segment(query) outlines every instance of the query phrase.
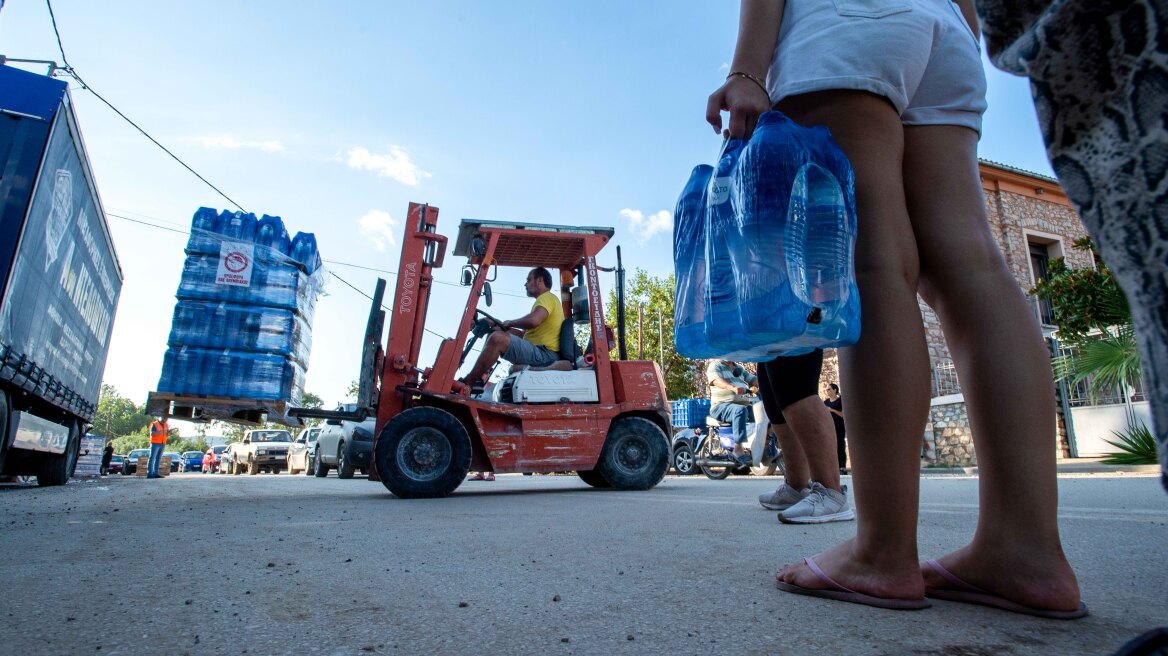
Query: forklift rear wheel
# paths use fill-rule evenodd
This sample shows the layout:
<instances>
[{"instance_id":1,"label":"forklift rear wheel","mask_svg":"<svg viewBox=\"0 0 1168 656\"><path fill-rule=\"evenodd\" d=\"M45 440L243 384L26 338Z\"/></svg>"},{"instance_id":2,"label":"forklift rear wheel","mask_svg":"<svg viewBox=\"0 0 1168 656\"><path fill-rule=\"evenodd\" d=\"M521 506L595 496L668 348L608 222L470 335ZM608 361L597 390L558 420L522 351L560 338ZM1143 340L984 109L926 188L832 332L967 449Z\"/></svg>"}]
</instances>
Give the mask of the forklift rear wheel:
<instances>
[{"instance_id":1,"label":"forklift rear wheel","mask_svg":"<svg viewBox=\"0 0 1168 656\"><path fill-rule=\"evenodd\" d=\"M462 483L469 470L471 458L471 444L466 429L452 414L440 408L424 406L407 409L389 421L379 436L376 446L376 468L386 488L400 498L434 498L446 496Z\"/></svg>"},{"instance_id":2,"label":"forklift rear wheel","mask_svg":"<svg viewBox=\"0 0 1168 656\"><path fill-rule=\"evenodd\" d=\"M612 488L612 484L597 470L589 470L585 471L578 471L577 474L582 481L591 486L596 488L607 489Z\"/></svg>"},{"instance_id":3,"label":"forklift rear wheel","mask_svg":"<svg viewBox=\"0 0 1168 656\"><path fill-rule=\"evenodd\" d=\"M614 488L628 490L648 490L661 481L670 465L670 449L668 439L662 430L651 421L640 417L627 417L613 422L604 444L597 470Z\"/></svg>"}]
</instances>

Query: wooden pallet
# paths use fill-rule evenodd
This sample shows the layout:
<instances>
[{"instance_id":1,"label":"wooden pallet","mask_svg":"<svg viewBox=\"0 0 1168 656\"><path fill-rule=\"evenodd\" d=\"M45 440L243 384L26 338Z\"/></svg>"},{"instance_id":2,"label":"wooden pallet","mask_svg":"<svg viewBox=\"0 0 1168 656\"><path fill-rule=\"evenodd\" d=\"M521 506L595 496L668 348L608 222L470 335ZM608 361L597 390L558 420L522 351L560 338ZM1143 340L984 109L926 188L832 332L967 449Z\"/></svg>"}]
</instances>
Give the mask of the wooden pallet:
<instances>
[{"instance_id":1,"label":"wooden pallet","mask_svg":"<svg viewBox=\"0 0 1168 656\"><path fill-rule=\"evenodd\" d=\"M300 427L304 425L302 420L288 416L287 412L293 407L284 400L261 400L230 397L178 394L163 392L149 392L145 408L146 414L195 422L208 422L214 420L249 426L262 426L265 421L273 422L292 427Z\"/></svg>"},{"instance_id":2,"label":"wooden pallet","mask_svg":"<svg viewBox=\"0 0 1168 656\"><path fill-rule=\"evenodd\" d=\"M135 472L135 477L146 478L148 471L148 457L138 457ZM171 461L169 456L162 456L160 461L159 470L159 475L163 477L169 476L171 472Z\"/></svg>"}]
</instances>

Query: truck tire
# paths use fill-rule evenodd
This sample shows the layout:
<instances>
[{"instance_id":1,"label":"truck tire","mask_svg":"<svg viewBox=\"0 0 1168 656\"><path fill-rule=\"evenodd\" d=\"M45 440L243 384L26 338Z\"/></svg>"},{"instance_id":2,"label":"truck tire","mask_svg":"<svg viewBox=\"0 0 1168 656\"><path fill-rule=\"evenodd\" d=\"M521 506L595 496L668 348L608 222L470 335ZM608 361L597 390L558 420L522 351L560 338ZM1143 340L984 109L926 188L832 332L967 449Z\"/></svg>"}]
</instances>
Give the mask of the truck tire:
<instances>
[{"instance_id":1,"label":"truck tire","mask_svg":"<svg viewBox=\"0 0 1168 656\"><path fill-rule=\"evenodd\" d=\"M40 456L37 478L39 486L55 486L64 485L73 474L79 454L81 431L78 423L74 420L68 420L66 424L69 436L65 452L61 454L44 454Z\"/></svg>"},{"instance_id":2,"label":"truck tire","mask_svg":"<svg viewBox=\"0 0 1168 656\"><path fill-rule=\"evenodd\" d=\"M587 470L585 471L577 471L578 477L584 482L590 486L602 489L610 489L612 485L598 470Z\"/></svg>"},{"instance_id":3,"label":"truck tire","mask_svg":"<svg viewBox=\"0 0 1168 656\"><path fill-rule=\"evenodd\" d=\"M257 464L253 458L249 458L247 465L247 471L248 475L253 476L259 474L259 468Z\"/></svg>"},{"instance_id":4,"label":"truck tire","mask_svg":"<svg viewBox=\"0 0 1168 656\"><path fill-rule=\"evenodd\" d=\"M605 441L597 467L601 475L615 488L625 490L648 490L661 481L669 467L671 452L666 434L652 421L639 417L626 417L613 422Z\"/></svg>"},{"instance_id":5,"label":"truck tire","mask_svg":"<svg viewBox=\"0 0 1168 656\"><path fill-rule=\"evenodd\" d=\"M355 469L350 459L347 455L345 444L342 440L338 446L337 465L337 470L338 478L345 479L351 479L354 475Z\"/></svg>"},{"instance_id":6,"label":"truck tire","mask_svg":"<svg viewBox=\"0 0 1168 656\"><path fill-rule=\"evenodd\" d=\"M327 477L329 470L329 466L324 463L318 452L314 459L314 473L315 477Z\"/></svg>"},{"instance_id":7,"label":"truck tire","mask_svg":"<svg viewBox=\"0 0 1168 656\"><path fill-rule=\"evenodd\" d=\"M10 405L8 395L6 391L0 389L0 472L2 472L6 458L8 441L7 437L10 413Z\"/></svg>"},{"instance_id":8,"label":"truck tire","mask_svg":"<svg viewBox=\"0 0 1168 656\"><path fill-rule=\"evenodd\" d=\"M446 496L463 482L469 469L472 455L470 437L461 422L449 412L440 408L424 406L409 409L399 414L386 424L377 441L375 454L377 471L384 486L398 498L437 498Z\"/></svg>"}]
</instances>

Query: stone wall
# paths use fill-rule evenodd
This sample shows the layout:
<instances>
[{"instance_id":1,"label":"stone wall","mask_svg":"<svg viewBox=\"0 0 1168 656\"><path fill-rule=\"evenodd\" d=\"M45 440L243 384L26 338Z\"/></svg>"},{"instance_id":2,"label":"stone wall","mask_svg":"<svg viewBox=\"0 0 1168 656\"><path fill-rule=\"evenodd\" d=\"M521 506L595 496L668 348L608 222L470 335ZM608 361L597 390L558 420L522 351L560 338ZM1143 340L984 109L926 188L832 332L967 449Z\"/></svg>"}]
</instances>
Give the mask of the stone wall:
<instances>
[{"instance_id":1,"label":"stone wall","mask_svg":"<svg viewBox=\"0 0 1168 656\"><path fill-rule=\"evenodd\" d=\"M930 423L934 443L935 463L940 465L957 466L977 466L976 457L964 401L959 400L951 403L933 405L930 409Z\"/></svg>"}]
</instances>

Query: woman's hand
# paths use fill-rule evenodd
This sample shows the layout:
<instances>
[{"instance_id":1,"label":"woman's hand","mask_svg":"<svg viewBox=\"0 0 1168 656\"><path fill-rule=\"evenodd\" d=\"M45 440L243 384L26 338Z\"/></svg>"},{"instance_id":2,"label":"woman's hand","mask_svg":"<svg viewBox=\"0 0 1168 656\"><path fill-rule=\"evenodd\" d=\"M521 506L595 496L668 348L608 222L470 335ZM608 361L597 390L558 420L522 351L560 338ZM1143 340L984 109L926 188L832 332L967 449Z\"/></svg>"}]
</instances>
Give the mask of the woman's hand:
<instances>
[{"instance_id":1,"label":"woman's hand","mask_svg":"<svg viewBox=\"0 0 1168 656\"><path fill-rule=\"evenodd\" d=\"M709 97L706 114L706 119L716 132L725 137L748 139L752 134L759 116L772 108L769 97L757 83L745 77L735 75L731 77ZM723 130L721 111L729 111L729 119L727 129Z\"/></svg>"}]
</instances>

